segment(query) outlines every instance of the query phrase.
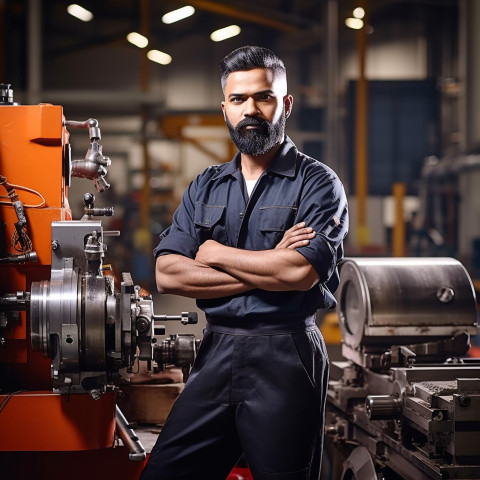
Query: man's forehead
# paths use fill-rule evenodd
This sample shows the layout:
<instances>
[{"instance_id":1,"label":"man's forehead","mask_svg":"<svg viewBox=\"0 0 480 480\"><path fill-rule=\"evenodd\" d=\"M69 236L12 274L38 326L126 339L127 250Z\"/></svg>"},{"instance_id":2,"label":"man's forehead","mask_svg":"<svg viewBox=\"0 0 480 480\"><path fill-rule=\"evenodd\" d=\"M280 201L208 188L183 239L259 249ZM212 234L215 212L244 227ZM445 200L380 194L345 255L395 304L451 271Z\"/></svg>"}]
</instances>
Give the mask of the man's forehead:
<instances>
[{"instance_id":1,"label":"man's forehead","mask_svg":"<svg viewBox=\"0 0 480 480\"><path fill-rule=\"evenodd\" d=\"M227 79L225 90L231 92L235 90L236 93L244 93L236 90L241 89L246 91L257 90L258 87L261 90L265 90L269 89L273 91L280 89L284 89L285 81L285 77L281 75L276 75L272 69L268 68L256 68L249 70L242 70L231 72Z\"/></svg>"}]
</instances>

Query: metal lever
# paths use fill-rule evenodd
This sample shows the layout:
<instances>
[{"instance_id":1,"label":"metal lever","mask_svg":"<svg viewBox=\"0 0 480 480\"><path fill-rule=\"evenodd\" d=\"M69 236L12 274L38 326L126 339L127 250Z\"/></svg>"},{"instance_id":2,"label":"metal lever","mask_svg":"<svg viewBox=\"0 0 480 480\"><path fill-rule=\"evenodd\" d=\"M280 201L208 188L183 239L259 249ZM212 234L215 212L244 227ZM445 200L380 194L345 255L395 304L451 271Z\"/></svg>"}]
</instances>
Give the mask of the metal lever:
<instances>
[{"instance_id":1,"label":"metal lever","mask_svg":"<svg viewBox=\"0 0 480 480\"><path fill-rule=\"evenodd\" d=\"M192 324L198 324L198 314L195 312L182 312L182 314L180 315L168 316L170 315L154 315L154 321L180 321L183 325Z\"/></svg>"},{"instance_id":2,"label":"metal lever","mask_svg":"<svg viewBox=\"0 0 480 480\"><path fill-rule=\"evenodd\" d=\"M132 461L144 461L146 458L146 453L144 448L140 441L133 430L130 427L125 417L118 406L116 404L116 427L120 438L125 446L129 451L129 459Z\"/></svg>"}]
</instances>

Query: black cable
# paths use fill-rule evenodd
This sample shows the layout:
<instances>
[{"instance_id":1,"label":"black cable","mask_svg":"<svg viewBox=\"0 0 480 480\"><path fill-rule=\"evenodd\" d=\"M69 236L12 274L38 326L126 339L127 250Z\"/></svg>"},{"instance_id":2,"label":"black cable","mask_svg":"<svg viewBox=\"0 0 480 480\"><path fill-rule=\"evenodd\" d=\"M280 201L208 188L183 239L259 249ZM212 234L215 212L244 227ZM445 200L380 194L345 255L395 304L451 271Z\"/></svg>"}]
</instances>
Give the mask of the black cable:
<instances>
[{"instance_id":1,"label":"black cable","mask_svg":"<svg viewBox=\"0 0 480 480\"><path fill-rule=\"evenodd\" d=\"M18 390L20 391L13 392L8 394L3 400L0 404L0 414L11 399L14 396L18 394L26 392L26 390Z\"/></svg>"}]
</instances>

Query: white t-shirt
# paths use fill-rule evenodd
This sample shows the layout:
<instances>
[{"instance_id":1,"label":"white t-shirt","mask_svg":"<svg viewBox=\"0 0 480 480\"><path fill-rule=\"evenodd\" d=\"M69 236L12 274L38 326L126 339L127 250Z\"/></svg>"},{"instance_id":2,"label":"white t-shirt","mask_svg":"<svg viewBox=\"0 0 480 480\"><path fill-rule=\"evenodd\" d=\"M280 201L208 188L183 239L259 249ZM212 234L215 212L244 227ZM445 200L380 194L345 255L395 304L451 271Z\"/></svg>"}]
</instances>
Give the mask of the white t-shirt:
<instances>
[{"instance_id":1,"label":"white t-shirt","mask_svg":"<svg viewBox=\"0 0 480 480\"><path fill-rule=\"evenodd\" d=\"M255 180L245 180L247 189L248 195L251 196L251 194L257 182L256 178Z\"/></svg>"}]
</instances>

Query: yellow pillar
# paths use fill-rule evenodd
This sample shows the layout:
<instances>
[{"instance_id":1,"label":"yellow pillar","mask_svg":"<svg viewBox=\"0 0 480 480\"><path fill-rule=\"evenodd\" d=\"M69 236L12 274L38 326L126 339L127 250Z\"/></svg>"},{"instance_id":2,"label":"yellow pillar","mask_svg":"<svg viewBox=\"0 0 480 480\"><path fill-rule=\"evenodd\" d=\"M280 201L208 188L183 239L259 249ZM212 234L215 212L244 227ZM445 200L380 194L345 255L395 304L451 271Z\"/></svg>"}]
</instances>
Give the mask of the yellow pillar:
<instances>
[{"instance_id":1,"label":"yellow pillar","mask_svg":"<svg viewBox=\"0 0 480 480\"><path fill-rule=\"evenodd\" d=\"M404 210L403 206L406 188L404 183L394 183L393 188L393 193L395 209L395 213L392 244L392 253L394 257L405 257L405 233Z\"/></svg>"}]
</instances>

